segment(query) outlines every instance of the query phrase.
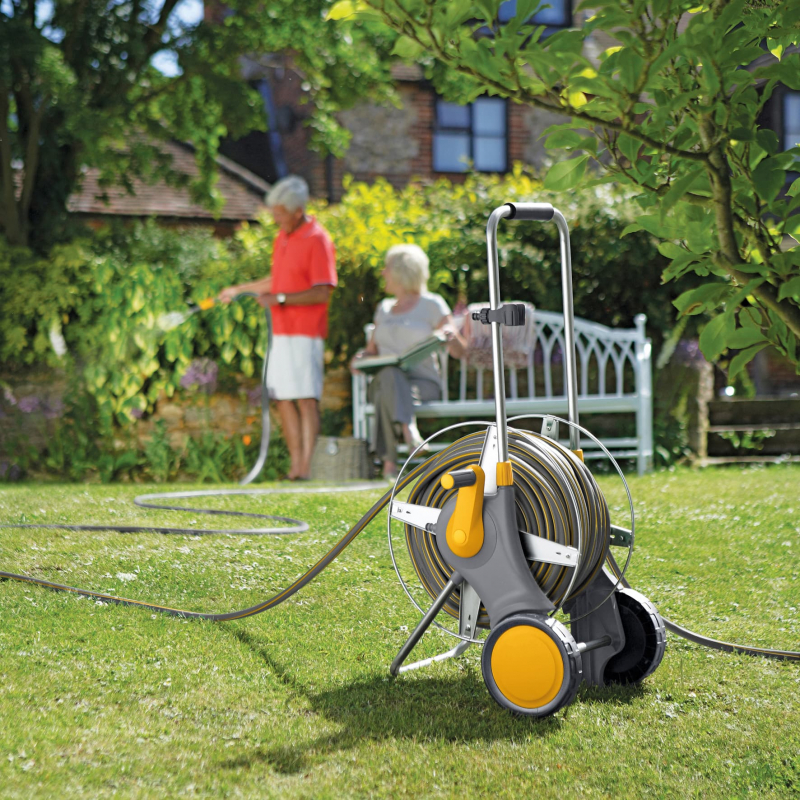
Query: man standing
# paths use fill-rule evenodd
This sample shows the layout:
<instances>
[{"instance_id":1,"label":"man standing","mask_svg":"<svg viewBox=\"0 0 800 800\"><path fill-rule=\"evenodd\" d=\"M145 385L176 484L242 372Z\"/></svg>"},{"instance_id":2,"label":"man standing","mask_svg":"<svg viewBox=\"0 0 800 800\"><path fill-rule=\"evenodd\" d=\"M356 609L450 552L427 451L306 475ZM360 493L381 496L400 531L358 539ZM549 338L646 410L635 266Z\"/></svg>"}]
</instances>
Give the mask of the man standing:
<instances>
[{"instance_id":1,"label":"man standing","mask_svg":"<svg viewBox=\"0 0 800 800\"><path fill-rule=\"evenodd\" d=\"M257 292L259 304L272 310L273 333L266 379L269 396L275 399L291 460L289 480L307 480L316 439L320 429L319 402L322 393L324 344L328 328L328 300L337 283L334 246L327 232L314 218L306 215L305 210L309 197L308 185L300 176L290 176L275 184L266 197L266 204L280 230L274 242L271 275L260 280L224 288L218 298L227 304L240 292Z\"/></svg>"}]
</instances>

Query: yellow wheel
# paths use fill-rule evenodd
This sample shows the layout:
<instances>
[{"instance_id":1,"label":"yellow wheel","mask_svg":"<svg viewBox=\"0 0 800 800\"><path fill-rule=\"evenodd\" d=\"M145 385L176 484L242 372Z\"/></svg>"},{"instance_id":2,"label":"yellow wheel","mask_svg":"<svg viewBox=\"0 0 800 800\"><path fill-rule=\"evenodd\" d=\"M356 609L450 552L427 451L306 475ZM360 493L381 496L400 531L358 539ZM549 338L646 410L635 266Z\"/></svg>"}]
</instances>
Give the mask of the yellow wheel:
<instances>
[{"instance_id":1,"label":"yellow wheel","mask_svg":"<svg viewBox=\"0 0 800 800\"><path fill-rule=\"evenodd\" d=\"M509 617L492 629L485 643L482 656L482 669L484 680L491 695L499 704L517 714L544 718L572 702L575 696L582 677L581 657L575 641L567 629L554 619L535 614L522 614Z\"/></svg>"}]
</instances>

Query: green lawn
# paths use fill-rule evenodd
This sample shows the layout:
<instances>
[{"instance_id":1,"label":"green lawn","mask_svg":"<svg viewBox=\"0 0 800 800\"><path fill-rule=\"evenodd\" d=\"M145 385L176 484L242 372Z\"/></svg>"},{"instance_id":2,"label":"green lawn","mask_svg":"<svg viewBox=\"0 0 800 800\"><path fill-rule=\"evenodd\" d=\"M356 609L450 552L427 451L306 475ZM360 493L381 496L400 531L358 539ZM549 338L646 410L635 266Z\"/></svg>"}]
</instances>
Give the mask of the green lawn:
<instances>
[{"instance_id":1,"label":"green lawn","mask_svg":"<svg viewBox=\"0 0 800 800\"><path fill-rule=\"evenodd\" d=\"M787 797L800 795L800 665L711 652L670 635L662 666L638 689L581 690L574 705L545 721L517 720L492 702L481 679L478 647L456 660L390 680L387 667L418 617L397 583L387 551L384 516L369 527L327 572L282 607L232 624L187 621L69 596L14 582L0 582L0 796L7 798L257 797L282 798L399 797L703 797ZM629 478L637 512L637 545L628 578L668 617L702 633L761 646L800 649L800 467L681 471ZM278 513L310 520L310 532L286 537L200 536L0 530L0 570L29 573L61 582L196 610L228 610L252 605L290 582L345 532L380 493L220 501L218 505ZM0 491L0 522L186 522L186 515L138 510L129 501L135 495L158 487L26 485ZM616 522L625 523L622 487L611 477L600 479ZM436 631L427 634L413 657L429 656L452 646L453 640Z\"/></svg>"}]
</instances>

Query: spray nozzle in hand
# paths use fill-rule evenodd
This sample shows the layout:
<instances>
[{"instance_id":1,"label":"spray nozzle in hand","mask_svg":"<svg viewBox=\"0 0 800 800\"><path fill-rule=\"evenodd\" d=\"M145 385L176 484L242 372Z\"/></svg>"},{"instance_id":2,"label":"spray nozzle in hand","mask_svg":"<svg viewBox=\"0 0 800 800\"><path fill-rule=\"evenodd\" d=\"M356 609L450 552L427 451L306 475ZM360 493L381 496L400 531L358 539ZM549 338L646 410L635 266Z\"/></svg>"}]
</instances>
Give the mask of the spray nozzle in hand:
<instances>
[{"instance_id":1,"label":"spray nozzle in hand","mask_svg":"<svg viewBox=\"0 0 800 800\"><path fill-rule=\"evenodd\" d=\"M184 311L175 311L164 314L159 317L156 322L157 327L166 332L172 330L182 324L196 313L212 308L217 301L213 298L208 298L200 301L197 305L190 306Z\"/></svg>"}]
</instances>

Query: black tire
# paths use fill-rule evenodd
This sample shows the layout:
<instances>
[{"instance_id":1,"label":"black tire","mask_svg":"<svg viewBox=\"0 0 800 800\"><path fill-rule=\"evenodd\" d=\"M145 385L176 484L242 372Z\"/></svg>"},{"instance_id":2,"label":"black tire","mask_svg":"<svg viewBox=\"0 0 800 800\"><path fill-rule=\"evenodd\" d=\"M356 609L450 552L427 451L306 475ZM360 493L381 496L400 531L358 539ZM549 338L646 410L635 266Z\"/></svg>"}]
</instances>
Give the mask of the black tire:
<instances>
[{"instance_id":1,"label":"black tire","mask_svg":"<svg viewBox=\"0 0 800 800\"><path fill-rule=\"evenodd\" d=\"M608 661L604 670L604 684L634 685L640 683L658 668L664 655L666 644L666 630L663 620L652 602L633 589L626 588L616 591L615 596L625 637L625 647Z\"/></svg>"},{"instance_id":2,"label":"black tire","mask_svg":"<svg viewBox=\"0 0 800 800\"><path fill-rule=\"evenodd\" d=\"M542 718L553 714L573 701L582 679L582 661L576 643L568 629L555 619L535 614L516 614L505 619L490 631L483 648L482 659L482 671L484 680L491 695L499 705L520 716ZM555 665L555 681L550 692L545 695L541 704L534 700L527 705L520 705L501 691L492 669L492 657L496 646L504 634L512 629L527 626L544 633L547 639L539 638L539 642L544 642L546 651L560 659L562 674L558 686L558 665ZM530 664L532 678L536 673L536 665ZM548 641L555 647L547 647Z\"/></svg>"}]
</instances>

